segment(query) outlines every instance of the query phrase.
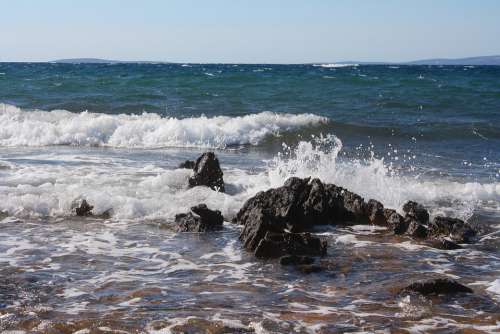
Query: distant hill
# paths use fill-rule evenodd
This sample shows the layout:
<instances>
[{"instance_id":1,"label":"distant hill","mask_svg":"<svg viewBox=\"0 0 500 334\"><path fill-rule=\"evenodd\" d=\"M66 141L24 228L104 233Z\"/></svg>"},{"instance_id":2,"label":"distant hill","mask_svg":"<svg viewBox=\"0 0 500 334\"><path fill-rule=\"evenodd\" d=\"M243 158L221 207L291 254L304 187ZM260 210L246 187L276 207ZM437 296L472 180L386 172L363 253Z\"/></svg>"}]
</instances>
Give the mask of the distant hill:
<instances>
[{"instance_id":1,"label":"distant hill","mask_svg":"<svg viewBox=\"0 0 500 334\"><path fill-rule=\"evenodd\" d=\"M474 65L478 66L483 65L495 65L500 66L500 55L495 55L491 56L483 56L463 58L440 58L419 60L407 62L380 62L358 61L348 61L334 62L334 64L349 64L372 65L447 65ZM70 59L63 59L52 61L50 63L80 64L106 64L129 63L141 63L145 64L150 63L169 63L167 62L145 61L133 61L111 60L92 58L74 58Z\"/></svg>"},{"instance_id":2,"label":"distant hill","mask_svg":"<svg viewBox=\"0 0 500 334\"><path fill-rule=\"evenodd\" d=\"M61 59L53 61L50 62L55 63L60 63L79 64L92 63L99 64L103 64L120 63L120 61L92 58L73 58L71 59Z\"/></svg>"},{"instance_id":3,"label":"distant hill","mask_svg":"<svg viewBox=\"0 0 500 334\"><path fill-rule=\"evenodd\" d=\"M450 59L446 58L428 59L409 62L406 64L417 65L478 65L476 66L483 65L500 65L500 55L495 55L491 56L485 56L462 58Z\"/></svg>"},{"instance_id":4,"label":"distant hill","mask_svg":"<svg viewBox=\"0 0 500 334\"><path fill-rule=\"evenodd\" d=\"M129 61L115 60L111 60L95 58L72 58L70 59L61 59L53 61L50 62L53 63L74 64L108 64L129 63L168 63L166 62L144 61Z\"/></svg>"}]
</instances>

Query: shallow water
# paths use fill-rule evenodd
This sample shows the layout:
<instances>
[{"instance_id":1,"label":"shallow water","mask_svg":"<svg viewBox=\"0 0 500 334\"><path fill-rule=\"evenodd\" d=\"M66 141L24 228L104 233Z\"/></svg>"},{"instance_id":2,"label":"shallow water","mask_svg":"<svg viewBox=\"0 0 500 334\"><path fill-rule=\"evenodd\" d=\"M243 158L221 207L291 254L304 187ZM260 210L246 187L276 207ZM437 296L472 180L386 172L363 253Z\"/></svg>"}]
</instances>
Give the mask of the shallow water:
<instances>
[{"instance_id":1,"label":"shallow water","mask_svg":"<svg viewBox=\"0 0 500 334\"><path fill-rule=\"evenodd\" d=\"M145 332L154 333L198 332L312 333L373 332L388 333L500 333L500 196L498 110L498 68L410 68L289 66L168 65L92 66L88 65L0 64L0 101L6 103L0 107L0 212L0 248L0 330L58 333ZM396 237L377 227L321 228L314 232L328 241L328 255L320 260L327 268L324 272L305 274L271 261L258 260L244 250L238 238L240 227L229 222L246 200L260 191L279 186L290 176L313 177L354 190L366 199L374 198L399 211L406 200L421 201L433 216L443 214L464 219L480 231L477 242L455 251L438 251L404 237ZM208 148L216 151L223 169L227 193L223 194L201 187L187 189L190 171L176 168L183 160L195 158ZM173 232L172 217L201 202L221 211L226 219L223 231L205 234ZM424 298L397 294L400 288L419 278L451 277L473 288L474 295ZM113 209L112 219L74 218L70 204L82 197L94 205L96 214ZM137 91L151 92L156 89L163 94L141 95ZM161 108L166 99L169 112Z\"/></svg>"}]
</instances>

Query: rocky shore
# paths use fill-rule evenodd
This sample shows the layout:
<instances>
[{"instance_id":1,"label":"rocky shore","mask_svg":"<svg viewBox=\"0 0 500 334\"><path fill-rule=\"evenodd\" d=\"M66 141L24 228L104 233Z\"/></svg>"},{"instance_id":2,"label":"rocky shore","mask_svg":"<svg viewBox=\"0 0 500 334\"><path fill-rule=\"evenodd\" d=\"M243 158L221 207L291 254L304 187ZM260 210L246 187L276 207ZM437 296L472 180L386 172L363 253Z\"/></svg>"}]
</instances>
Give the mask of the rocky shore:
<instances>
[{"instance_id":1,"label":"rocky shore","mask_svg":"<svg viewBox=\"0 0 500 334\"><path fill-rule=\"evenodd\" d=\"M335 184L324 183L319 179L291 177L280 187L261 192L246 201L231 222L241 226L240 240L243 247L257 258L269 260L277 259L282 266L293 266L305 273L322 271L325 267L321 263L315 264L318 258L326 257L328 250L327 242L314 234L316 227L327 225L339 226L372 225L386 228L386 232L420 244L443 250L452 250L462 248L461 244L474 242L477 232L465 222L456 218L437 216L431 219L428 211L419 203L412 201L404 203L401 214L373 199L366 200L361 196ZM178 167L194 170L188 181L188 187L203 186L208 187L215 191L224 192L225 188L223 173L216 155L212 152L205 152L195 161L186 160ZM224 219L220 211L212 210L202 203L185 213L177 214L173 222L175 232L208 232L222 230ZM415 292L423 294L462 292L472 292L472 290L452 280L439 278L429 281L412 283L400 292ZM110 219L112 209L96 216L92 213L93 207L83 198L74 203L74 214L78 216Z\"/></svg>"}]
</instances>

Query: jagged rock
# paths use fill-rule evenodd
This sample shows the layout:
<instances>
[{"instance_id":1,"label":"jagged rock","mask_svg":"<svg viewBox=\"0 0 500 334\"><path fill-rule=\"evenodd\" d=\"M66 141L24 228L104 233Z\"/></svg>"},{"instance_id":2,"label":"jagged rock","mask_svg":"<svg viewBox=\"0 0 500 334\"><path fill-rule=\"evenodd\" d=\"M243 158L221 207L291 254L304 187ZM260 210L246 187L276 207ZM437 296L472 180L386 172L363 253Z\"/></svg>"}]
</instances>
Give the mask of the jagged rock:
<instances>
[{"instance_id":1,"label":"jagged rock","mask_svg":"<svg viewBox=\"0 0 500 334\"><path fill-rule=\"evenodd\" d=\"M220 211L216 210L209 210L205 204L200 204L191 208L191 212L179 214L175 215L175 221L177 224L177 232L202 232L213 231L222 229L224 219Z\"/></svg>"},{"instance_id":2,"label":"jagged rock","mask_svg":"<svg viewBox=\"0 0 500 334\"><path fill-rule=\"evenodd\" d=\"M364 224L368 223L367 209L367 205L363 198L357 194L351 192L347 190L341 188L341 194L344 200L344 207L348 214L346 218L354 222Z\"/></svg>"},{"instance_id":3,"label":"jagged rock","mask_svg":"<svg viewBox=\"0 0 500 334\"><path fill-rule=\"evenodd\" d=\"M432 238L427 241L427 244L431 247L438 249L447 250L452 250L461 249L462 247L454 242L441 237L437 238Z\"/></svg>"},{"instance_id":4,"label":"jagged rock","mask_svg":"<svg viewBox=\"0 0 500 334\"><path fill-rule=\"evenodd\" d=\"M280 258L280 264L284 266L295 265L295 266L300 265L309 265L313 263L314 262L314 258L307 256L287 255Z\"/></svg>"},{"instance_id":5,"label":"jagged rock","mask_svg":"<svg viewBox=\"0 0 500 334\"><path fill-rule=\"evenodd\" d=\"M278 258L287 254L294 255L325 256L327 247L326 242L316 237L312 236L308 233L290 233L286 232L280 233L267 232L263 239L261 239L255 249L254 253L257 258Z\"/></svg>"},{"instance_id":6,"label":"jagged rock","mask_svg":"<svg viewBox=\"0 0 500 334\"><path fill-rule=\"evenodd\" d=\"M185 169L194 169L196 162L191 160L187 160L179 164L178 168Z\"/></svg>"},{"instance_id":7,"label":"jagged rock","mask_svg":"<svg viewBox=\"0 0 500 334\"><path fill-rule=\"evenodd\" d=\"M406 220L399 214L394 210L392 209L384 209L384 216L386 220L386 223L389 228L394 234L399 235L403 234L407 231L409 222Z\"/></svg>"},{"instance_id":8,"label":"jagged rock","mask_svg":"<svg viewBox=\"0 0 500 334\"><path fill-rule=\"evenodd\" d=\"M408 286L400 291L402 293L415 292L419 293L423 295L440 294L469 293L473 293L473 290L457 282L457 281L446 278L439 278L430 280L416 282Z\"/></svg>"},{"instance_id":9,"label":"jagged rock","mask_svg":"<svg viewBox=\"0 0 500 334\"><path fill-rule=\"evenodd\" d=\"M454 241L460 243L465 243L469 242L473 239L476 234L476 231L463 221L459 219L446 217L437 216L429 225L430 229L430 233L434 236L446 236L450 237Z\"/></svg>"},{"instance_id":10,"label":"jagged rock","mask_svg":"<svg viewBox=\"0 0 500 334\"><path fill-rule=\"evenodd\" d=\"M387 225L387 221L384 214L384 208L383 204L373 199L370 199L366 205L367 214L369 222L372 224L380 226L385 226Z\"/></svg>"},{"instance_id":11,"label":"jagged rock","mask_svg":"<svg viewBox=\"0 0 500 334\"><path fill-rule=\"evenodd\" d=\"M94 207L88 203L85 199L81 200L80 200L73 203L72 208L77 216L93 216L93 212L92 211Z\"/></svg>"},{"instance_id":12,"label":"jagged rock","mask_svg":"<svg viewBox=\"0 0 500 334\"><path fill-rule=\"evenodd\" d=\"M411 217L409 217L405 218L405 221L408 222L408 228L406 232L411 237L419 239L423 239L427 238L428 234L428 231L426 227L422 224L416 220Z\"/></svg>"},{"instance_id":13,"label":"jagged rock","mask_svg":"<svg viewBox=\"0 0 500 334\"><path fill-rule=\"evenodd\" d=\"M201 155L196 161L193 169L195 174L188 180L190 187L201 186L206 186L212 189L217 191L224 192L225 190L224 182L223 177L223 173L220 167L219 161L213 152L206 152Z\"/></svg>"},{"instance_id":14,"label":"jagged rock","mask_svg":"<svg viewBox=\"0 0 500 334\"><path fill-rule=\"evenodd\" d=\"M412 201L407 201L403 206L403 210L406 214L406 215L411 217L421 224L426 225L428 224L429 220L429 214L427 210L420 204L416 202Z\"/></svg>"}]
</instances>

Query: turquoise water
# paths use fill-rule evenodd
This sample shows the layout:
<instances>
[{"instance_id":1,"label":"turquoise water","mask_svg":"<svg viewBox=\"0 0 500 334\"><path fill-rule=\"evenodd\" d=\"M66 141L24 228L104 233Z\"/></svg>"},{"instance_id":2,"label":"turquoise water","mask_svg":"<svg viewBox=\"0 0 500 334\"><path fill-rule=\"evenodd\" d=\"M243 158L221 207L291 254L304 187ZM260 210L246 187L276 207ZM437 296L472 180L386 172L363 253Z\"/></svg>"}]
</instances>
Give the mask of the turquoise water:
<instances>
[{"instance_id":1,"label":"turquoise water","mask_svg":"<svg viewBox=\"0 0 500 334\"><path fill-rule=\"evenodd\" d=\"M0 63L0 264L0 330L24 330L28 332L104 332L112 330L134 333L182 332L303 333L373 332L387 330L404 333L453 332L470 329L485 333L500 329L500 223L500 67L445 66L231 65L173 64L50 64ZM398 211L408 199L423 203L432 216L445 214L468 221L481 231L476 243L455 251L434 250L406 237L395 237L376 227L328 228L316 232L328 241L327 271L306 276L272 261L259 261L243 249L238 239L239 227L228 223L246 200L260 191L279 186L290 176L313 177L348 188L367 199L373 198ZM476 294L458 299L424 299L400 297L395 291L411 280L446 275L472 287ZM201 202L221 211L227 220L223 232L205 235L177 234L170 228L174 216ZM191 171L176 168L181 161L194 159L206 150L215 150L223 167L226 195L203 187L186 188ZM82 197L90 201L96 214L112 209L112 219L83 219L72 216L71 204Z\"/></svg>"}]
</instances>

